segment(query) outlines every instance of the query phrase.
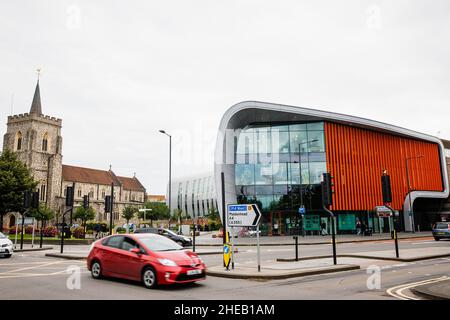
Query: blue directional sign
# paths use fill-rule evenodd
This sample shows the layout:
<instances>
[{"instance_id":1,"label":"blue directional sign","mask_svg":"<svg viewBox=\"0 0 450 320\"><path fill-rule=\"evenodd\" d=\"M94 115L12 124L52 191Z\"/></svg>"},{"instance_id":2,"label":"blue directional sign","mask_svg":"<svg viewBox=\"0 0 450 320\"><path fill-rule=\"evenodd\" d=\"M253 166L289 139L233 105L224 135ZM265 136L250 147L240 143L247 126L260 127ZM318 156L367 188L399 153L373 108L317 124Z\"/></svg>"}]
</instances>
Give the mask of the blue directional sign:
<instances>
[{"instance_id":1,"label":"blue directional sign","mask_svg":"<svg viewBox=\"0 0 450 320\"><path fill-rule=\"evenodd\" d=\"M227 225L231 227L246 227L257 226L259 222L261 216L261 212L256 204L246 204L240 205L234 204L227 206Z\"/></svg>"},{"instance_id":2,"label":"blue directional sign","mask_svg":"<svg viewBox=\"0 0 450 320\"><path fill-rule=\"evenodd\" d=\"M298 211L300 215L301 214L305 214L306 212L306 211L305 207L299 207Z\"/></svg>"}]
</instances>

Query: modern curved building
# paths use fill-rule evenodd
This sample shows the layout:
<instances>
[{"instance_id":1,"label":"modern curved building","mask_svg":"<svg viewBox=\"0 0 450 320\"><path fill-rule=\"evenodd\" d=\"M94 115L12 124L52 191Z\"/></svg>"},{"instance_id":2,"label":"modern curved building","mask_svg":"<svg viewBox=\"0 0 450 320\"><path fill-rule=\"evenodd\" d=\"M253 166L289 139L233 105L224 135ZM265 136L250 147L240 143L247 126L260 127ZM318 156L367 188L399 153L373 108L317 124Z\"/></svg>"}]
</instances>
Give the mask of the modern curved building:
<instances>
[{"instance_id":1,"label":"modern curved building","mask_svg":"<svg viewBox=\"0 0 450 320\"><path fill-rule=\"evenodd\" d=\"M171 201L171 208L181 210L183 213L183 217L195 218L204 217L213 209L217 210L217 204L214 180L213 174L200 174L198 175L172 180L172 188L171 193L172 197L170 200L166 196L167 201L165 202Z\"/></svg>"},{"instance_id":2,"label":"modern curved building","mask_svg":"<svg viewBox=\"0 0 450 320\"><path fill-rule=\"evenodd\" d=\"M334 178L333 210L337 217L337 229L339 233L354 233L357 219L376 232L387 232L392 226L391 219L377 217L377 207L382 206L381 174L385 169L391 178L393 200L391 205L400 215L399 223L402 230L408 231L429 229L432 223L437 220L449 195L449 182L444 145L439 138L388 124L353 116L305 108L261 102L248 101L236 104L226 111L220 123L215 152L215 180L219 210L222 211L221 176L223 171L225 179L225 204L257 203L263 211L263 216L261 228L264 234L297 234L302 227L311 232L319 230L321 224L330 221L321 208L321 195L320 184L323 172L330 172ZM301 206L306 208L305 220L301 221L298 211Z\"/></svg>"}]
</instances>

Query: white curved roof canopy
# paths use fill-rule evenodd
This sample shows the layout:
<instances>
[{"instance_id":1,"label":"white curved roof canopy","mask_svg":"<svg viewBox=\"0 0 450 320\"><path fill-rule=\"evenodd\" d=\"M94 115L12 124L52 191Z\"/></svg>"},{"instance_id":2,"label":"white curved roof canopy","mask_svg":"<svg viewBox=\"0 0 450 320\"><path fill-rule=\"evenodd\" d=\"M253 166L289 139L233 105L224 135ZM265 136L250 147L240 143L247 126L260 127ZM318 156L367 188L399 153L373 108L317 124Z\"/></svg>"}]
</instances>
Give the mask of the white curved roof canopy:
<instances>
[{"instance_id":1,"label":"white curved roof canopy","mask_svg":"<svg viewBox=\"0 0 450 320\"><path fill-rule=\"evenodd\" d=\"M438 144L441 158L441 167L443 186L443 192L421 191L411 191L411 202L418 198L447 198L449 195L449 185L444 146L441 140L436 137L400 127L376 121L354 116L325 111L299 107L254 101L245 101L234 105L226 111L221 120L216 144L215 155L215 175L216 185L219 207L221 202L221 183L220 174L223 170L225 174L225 183L231 187L235 172L231 172L234 159L234 139L228 139L233 137L233 133L234 129L240 129L252 123L294 121L330 121L356 127L378 131L405 137L418 139L431 142ZM233 192L226 192L225 197L227 204L236 201L233 187ZM404 202L404 212L409 212L409 197L407 196ZM232 152L225 152L232 149ZM225 190L231 190L226 187Z\"/></svg>"}]
</instances>

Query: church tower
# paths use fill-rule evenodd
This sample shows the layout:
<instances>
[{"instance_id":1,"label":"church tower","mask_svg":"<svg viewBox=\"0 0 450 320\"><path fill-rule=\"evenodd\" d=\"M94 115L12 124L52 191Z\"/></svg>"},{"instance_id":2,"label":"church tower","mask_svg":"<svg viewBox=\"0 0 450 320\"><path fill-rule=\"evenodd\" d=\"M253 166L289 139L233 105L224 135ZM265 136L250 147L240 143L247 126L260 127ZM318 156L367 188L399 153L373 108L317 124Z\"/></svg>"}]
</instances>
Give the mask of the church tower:
<instances>
[{"instance_id":1,"label":"church tower","mask_svg":"<svg viewBox=\"0 0 450 320\"><path fill-rule=\"evenodd\" d=\"M58 205L56 197L60 195L61 191L62 161L62 139L61 134L62 120L49 116L43 115L42 110L40 93L39 78L37 82L33 99L29 113L14 115L8 117L7 126L7 131L4 136L3 149L7 149L15 152L20 160L30 168L35 179L38 183L38 188L40 192L40 201L48 207L58 211Z\"/></svg>"}]
</instances>

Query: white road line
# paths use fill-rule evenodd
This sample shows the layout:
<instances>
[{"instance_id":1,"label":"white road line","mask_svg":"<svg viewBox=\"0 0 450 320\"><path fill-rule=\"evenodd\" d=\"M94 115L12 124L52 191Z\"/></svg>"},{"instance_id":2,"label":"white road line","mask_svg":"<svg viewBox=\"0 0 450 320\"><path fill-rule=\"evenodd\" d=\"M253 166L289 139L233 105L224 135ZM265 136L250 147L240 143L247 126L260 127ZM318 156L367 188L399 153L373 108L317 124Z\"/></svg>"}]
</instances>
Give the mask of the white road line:
<instances>
[{"instance_id":1,"label":"white road line","mask_svg":"<svg viewBox=\"0 0 450 320\"><path fill-rule=\"evenodd\" d=\"M0 272L0 275L10 274L11 273L16 273L21 271L34 269L47 266L49 265L60 264L66 261L58 261L54 262L46 263L40 265L29 267L18 269L13 270L4 272Z\"/></svg>"},{"instance_id":2,"label":"white road line","mask_svg":"<svg viewBox=\"0 0 450 320\"><path fill-rule=\"evenodd\" d=\"M410 283L397 286L388 289L386 292L390 295L396 298L403 300L421 300L418 298L409 296L403 293L404 290L407 290L420 285L428 284L443 281L448 279L450 277L444 276L443 277L432 279L425 280L413 283Z\"/></svg>"}]
</instances>

